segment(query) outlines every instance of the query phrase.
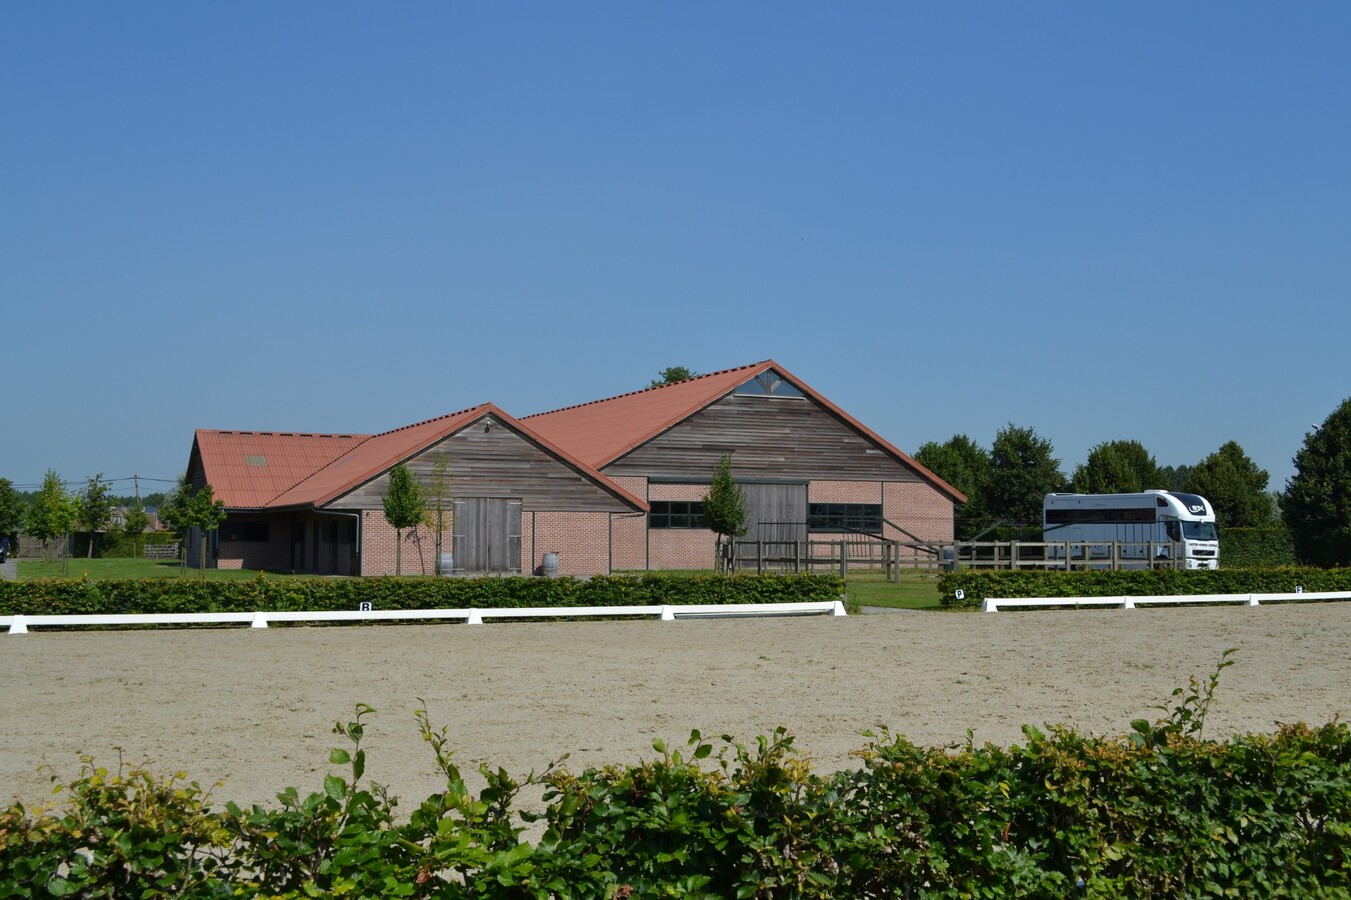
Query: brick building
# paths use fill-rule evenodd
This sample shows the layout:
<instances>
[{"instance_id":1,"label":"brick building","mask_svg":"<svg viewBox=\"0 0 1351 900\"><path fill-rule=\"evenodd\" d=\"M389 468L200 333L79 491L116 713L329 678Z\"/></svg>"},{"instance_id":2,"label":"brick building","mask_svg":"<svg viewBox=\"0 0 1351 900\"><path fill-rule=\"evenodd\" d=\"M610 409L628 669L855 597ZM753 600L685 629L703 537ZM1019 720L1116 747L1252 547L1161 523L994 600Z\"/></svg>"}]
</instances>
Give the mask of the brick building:
<instances>
[{"instance_id":1,"label":"brick building","mask_svg":"<svg viewBox=\"0 0 1351 900\"><path fill-rule=\"evenodd\" d=\"M771 360L516 420L490 403L374 436L198 430L189 462L189 482L211 484L229 516L209 544L210 565L331 574L390 574L394 570L395 532L384 519L382 501L391 467L403 462L427 491L436 484L439 467L447 473L440 516L403 534L404 573L533 572L552 567L567 575L638 569L712 568L714 535L703 526L701 501L718 458L730 453L734 477L749 501L749 539L773 541L827 540L860 533L890 540L951 540L954 505L965 497Z\"/></svg>"}]
</instances>

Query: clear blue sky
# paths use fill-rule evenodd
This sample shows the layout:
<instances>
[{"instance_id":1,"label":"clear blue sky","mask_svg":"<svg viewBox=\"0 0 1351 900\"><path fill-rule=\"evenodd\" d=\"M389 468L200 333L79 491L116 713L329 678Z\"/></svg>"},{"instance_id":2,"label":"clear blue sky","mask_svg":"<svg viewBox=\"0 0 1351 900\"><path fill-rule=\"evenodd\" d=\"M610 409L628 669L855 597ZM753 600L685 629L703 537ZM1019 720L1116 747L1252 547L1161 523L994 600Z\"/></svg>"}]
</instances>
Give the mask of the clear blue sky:
<instances>
[{"instance_id":1,"label":"clear blue sky","mask_svg":"<svg viewBox=\"0 0 1351 900\"><path fill-rule=\"evenodd\" d=\"M0 328L5 390L0 425L0 476L31 486L50 468L80 485L91 474L172 479L185 469L195 427L334 432L380 431L491 400L518 417L639 388L670 364L708 372L772 357L905 451L964 432L986 446L1009 421L1051 439L1068 475L1100 441L1137 438L1165 465L1191 464L1236 439L1281 488L1305 434L1351 391L1351 3L628 3L12 3L0 4Z\"/></svg>"}]
</instances>

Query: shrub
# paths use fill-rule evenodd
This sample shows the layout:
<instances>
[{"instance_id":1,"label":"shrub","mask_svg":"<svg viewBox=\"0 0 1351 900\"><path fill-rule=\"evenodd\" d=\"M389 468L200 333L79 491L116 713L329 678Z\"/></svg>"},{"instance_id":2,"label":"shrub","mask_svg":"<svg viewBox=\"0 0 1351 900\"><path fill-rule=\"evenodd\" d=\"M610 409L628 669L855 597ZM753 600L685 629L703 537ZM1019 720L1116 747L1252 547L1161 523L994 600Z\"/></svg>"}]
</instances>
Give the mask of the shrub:
<instances>
[{"instance_id":1,"label":"shrub","mask_svg":"<svg viewBox=\"0 0 1351 900\"><path fill-rule=\"evenodd\" d=\"M313 579L259 577L241 581L205 581L190 579L97 580L83 579L47 579L0 582L0 615L355 610L366 601L376 610L524 608L802 602L840 600L843 582L835 575L645 575L597 576L590 579L517 577L465 579L407 578Z\"/></svg>"},{"instance_id":2,"label":"shrub","mask_svg":"<svg viewBox=\"0 0 1351 900\"><path fill-rule=\"evenodd\" d=\"M484 790L469 792L446 739L419 709L416 720L446 782L401 824L394 819L395 800L365 780L364 707L334 729L346 744L331 751L329 763L346 768L303 799L293 787L280 792L277 807L208 809L208 794L181 774L160 781L140 767L112 774L88 761L58 810L15 803L0 812L0 898L46 896L117 897L217 897L608 898L1155 897L1351 897L1351 731L1344 723L1282 725L1274 735L1241 735L1220 743L1202 738L1206 715L1230 650L1208 679L1177 690L1158 721L1137 720L1125 735L1099 739L1062 726L1024 728L1025 743L1006 748L972 742L928 749L883 731L857 753L862 765L824 777L813 772L783 728L748 748L724 734L716 744L694 731L684 752L654 739L655 759L570 773L559 763L523 782L483 765ZM522 784L543 786L545 808L538 814L516 808ZM547 826L537 843L522 839L525 823Z\"/></svg>"},{"instance_id":3,"label":"shrub","mask_svg":"<svg viewBox=\"0 0 1351 900\"><path fill-rule=\"evenodd\" d=\"M1290 593L1301 587L1308 592L1351 591L1351 569L1328 569L1289 567L1209 570L1098 570L1076 571L1006 570L960 570L940 576L938 586L943 607L953 609L979 608L986 597L1049 597L1156 596L1209 594ZM958 590L964 595L960 600L956 595Z\"/></svg>"}]
</instances>

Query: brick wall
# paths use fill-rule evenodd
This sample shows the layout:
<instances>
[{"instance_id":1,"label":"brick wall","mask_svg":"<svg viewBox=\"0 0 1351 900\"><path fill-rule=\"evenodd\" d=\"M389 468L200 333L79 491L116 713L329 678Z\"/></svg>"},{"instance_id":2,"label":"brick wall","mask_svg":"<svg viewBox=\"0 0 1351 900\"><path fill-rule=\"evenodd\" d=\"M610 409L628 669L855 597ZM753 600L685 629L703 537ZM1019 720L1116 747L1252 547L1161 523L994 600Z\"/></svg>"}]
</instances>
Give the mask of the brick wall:
<instances>
[{"instance_id":1,"label":"brick wall","mask_svg":"<svg viewBox=\"0 0 1351 900\"><path fill-rule=\"evenodd\" d=\"M867 503L872 504L883 503L883 483L875 481L812 481L808 487L808 503Z\"/></svg>"},{"instance_id":2,"label":"brick wall","mask_svg":"<svg viewBox=\"0 0 1351 900\"><path fill-rule=\"evenodd\" d=\"M383 511L365 510L362 514L361 536L362 542L360 565L362 575L394 575L396 571L396 530L385 520ZM427 575L435 574L436 560L436 541L435 528L420 527L412 529L405 529L403 534L402 569L404 575L421 575L425 569ZM449 544L449 527L445 539Z\"/></svg>"},{"instance_id":3,"label":"brick wall","mask_svg":"<svg viewBox=\"0 0 1351 900\"><path fill-rule=\"evenodd\" d=\"M558 574L589 575L610 572L610 514L605 512L525 512L522 525L522 571L527 574L535 572L542 564L545 553L558 553Z\"/></svg>"},{"instance_id":4,"label":"brick wall","mask_svg":"<svg viewBox=\"0 0 1351 900\"><path fill-rule=\"evenodd\" d=\"M953 504L950 499L926 483L887 483L884 488L884 514L886 518L905 528L922 540L949 541L953 539ZM889 528L887 537L902 540L910 540L906 536Z\"/></svg>"}]
</instances>

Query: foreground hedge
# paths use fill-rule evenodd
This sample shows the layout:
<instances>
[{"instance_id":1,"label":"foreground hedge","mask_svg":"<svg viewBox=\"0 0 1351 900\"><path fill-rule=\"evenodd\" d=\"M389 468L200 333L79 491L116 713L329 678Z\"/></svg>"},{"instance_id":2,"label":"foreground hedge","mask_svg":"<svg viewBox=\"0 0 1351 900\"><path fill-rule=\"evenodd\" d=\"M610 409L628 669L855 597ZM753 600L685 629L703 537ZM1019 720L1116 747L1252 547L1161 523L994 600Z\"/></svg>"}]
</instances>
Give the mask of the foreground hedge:
<instances>
[{"instance_id":1,"label":"foreground hedge","mask_svg":"<svg viewBox=\"0 0 1351 900\"><path fill-rule=\"evenodd\" d=\"M985 598L1125 596L1156 596L1210 594L1291 593L1300 587L1306 592L1351 591L1351 568L1333 569L1288 567L1208 570L1091 570L1087 571L983 570L964 569L939 576L938 585L942 606L954 609L979 607ZM960 600L956 596L958 589L965 595Z\"/></svg>"},{"instance_id":2,"label":"foreground hedge","mask_svg":"<svg viewBox=\"0 0 1351 900\"><path fill-rule=\"evenodd\" d=\"M1138 721L1126 737L1090 738L1067 728L1024 728L1024 745L925 748L883 733L858 752L860 766L828 776L815 775L783 729L747 748L724 735L715 745L695 731L683 753L655 740L653 760L570 773L559 765L524 782L545 788L543 814L522 813L516 805L521 783L484 765L485 790L468 791L441 732L418 717L446 784L399 822L384 791L364 785L363 715L334 729L348 744L331 752L330 764L347 767L305 798L289 787L272 806L209 808L209 793L181 773L162 779L138 767L110 772L88 761L58 809L14 804L0 813L0 897L189 897L644 898L1351 897L1351 734L1344 723L1282 726L1274 735L1247 735L1216 743L1200 736L1214 676L1155 724ZM523 826L533 822L545 827L538 841L522 840Z\"/></svg>"},{"instance_id":3,"label":"foreground hedge","mask_svg":"<svg viewBox=\"0 0 1351 900\"><path fill-rule=\"evenodd\" d=\"M205 581L189 577L130 580L52 579L0 582L0 615L356 610L367 601L375 611L447 608L511 608L803 602L839 600L844 586L838 575L646 575L598 576L589 579L516 577L468 579L424 578L300 579L263 577L241 581Z\"/></svg>"}]
</instances>

